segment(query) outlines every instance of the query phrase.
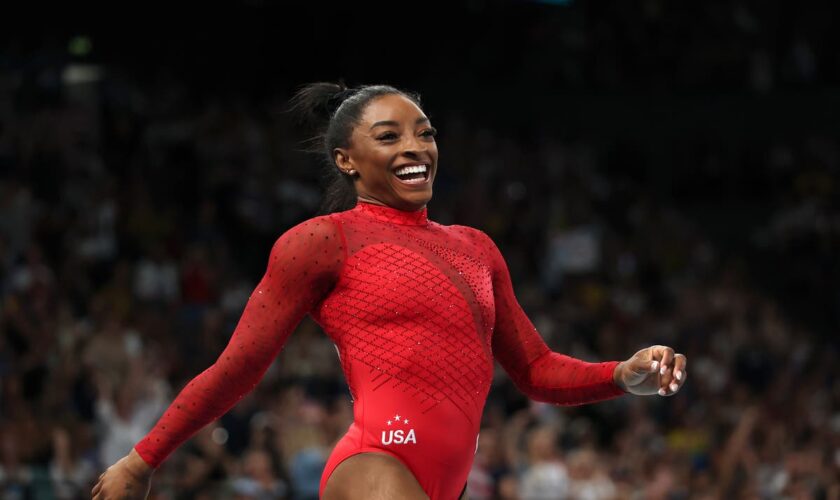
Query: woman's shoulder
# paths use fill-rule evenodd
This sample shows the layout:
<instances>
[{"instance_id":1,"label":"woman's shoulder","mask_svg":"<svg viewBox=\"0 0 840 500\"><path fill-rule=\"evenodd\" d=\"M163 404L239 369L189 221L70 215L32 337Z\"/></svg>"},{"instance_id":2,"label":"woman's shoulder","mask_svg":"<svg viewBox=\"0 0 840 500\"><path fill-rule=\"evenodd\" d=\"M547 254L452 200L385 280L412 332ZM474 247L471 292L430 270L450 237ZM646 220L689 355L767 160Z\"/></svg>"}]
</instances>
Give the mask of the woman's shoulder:
<instances>
[{"instance_id":1,"label":"woman's shoulder","mask_svg":"<svg viewBox=\"0 0 840 500\"><path fill-rule=\"evenodd\" d=\"M345 254L345 247L339 225L329 216L316 216L300 222L280 234L273 244L270 255L270 266L278 265L283 266L293 263L297 266L309 266L309 270L317 269L321 271L334 273L341 267Z\"/></svg>"},{"instance_id":2,"label":"woman's shoulder","mask_svg":"<svg viewBox=\"0 0 840 500\"><path fill-rule=\"evenodd\" d=\"M338 222L334 216L336 214L327 214L325 215L316 215L299 222L290 228L284 233L304 233L308 232L311 236L320 235L328 235L337 231L339 226Z\"/></svg>"},{"instance_id":3,"label":"woman's shoulder","mask_svg":"<svg viewBox=\"0 0 840 500\"><path fill-rule=\"evenodd\" d=\"M438 225L445 230L480 244L486 245L489 244L493 244L492 239L483 230L470 226L456 224L448 225L442 225Z\"/></svg>"},{"instance_id":4,"label":"woman's shoulder","mask_svg":"<svg viewBox=\"0 0 840 500\"><path fill-rule=\"evenodd\" d=\"M329 214L327 215L318 215L304 220L298 223L284 231L278 236L275 243L275 247L281 246L303 248L311 250L318 249L322 250L341 245L342 236L340 224Z\"/></svg>"},{"instance_id":5,"label":"woman's shoulder","mask_svg":"<svg viewBox=\"0 0 840 500\"><path fill-rule=\"evenodd\" d=\"M453 225L440 226L441 230L445 231L456 240L460 242L462 246L461 250L476 257L484 256L492 261L495 255L498 251L497 246L489 235L481 229L470 226L453 224Z\"/></svg>"}]
</instances>

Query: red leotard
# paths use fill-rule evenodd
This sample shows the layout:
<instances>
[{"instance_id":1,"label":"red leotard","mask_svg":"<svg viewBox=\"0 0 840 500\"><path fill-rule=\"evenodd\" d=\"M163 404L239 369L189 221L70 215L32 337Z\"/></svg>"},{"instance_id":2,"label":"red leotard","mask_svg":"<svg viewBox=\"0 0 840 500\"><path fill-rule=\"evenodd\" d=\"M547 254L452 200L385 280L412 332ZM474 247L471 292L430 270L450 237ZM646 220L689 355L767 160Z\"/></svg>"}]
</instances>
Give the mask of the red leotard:
<instances>
[{"instance_id":1,"label":"red leotard","mask_svg":"<svg viewBox=\"0 0 840 500\"><path fill-rule=\"evenodd\" d=\"M309 312L338 347L341 362L354 402L354 421L329 458L321 479L321 493L332 471L342 460L361 452L387 453L406 465L432 500L457 498L463 488L474 457L482 411L492 378L494 358L500 362L517 386L532 399L568 406L607 400L625 393L612 381L616 362L589 363L550 351L516 301L505 261L489 237L472 227L441 225L427 219L425 210L408 212L360 201L352 210L309 219L284 233L274 244L266 273L251 296L232 338L216 363L192 380L181 392L157 424L134 449L155 469L176 447L202 427L223 414L256 385L302 317Z\"/></svg>"}]
</instances>

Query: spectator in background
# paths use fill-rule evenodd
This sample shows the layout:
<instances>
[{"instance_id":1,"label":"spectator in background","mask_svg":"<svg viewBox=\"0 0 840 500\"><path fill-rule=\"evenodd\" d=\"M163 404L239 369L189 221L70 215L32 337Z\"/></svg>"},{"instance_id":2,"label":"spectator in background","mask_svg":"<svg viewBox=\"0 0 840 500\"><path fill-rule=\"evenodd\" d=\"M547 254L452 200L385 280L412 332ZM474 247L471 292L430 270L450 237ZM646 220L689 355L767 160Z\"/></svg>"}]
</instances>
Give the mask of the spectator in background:
<instances>
[{"instance_id":1,"label":"spectator in background","mask_svg":"<svg viewBox=\"0 0 840 500\"><path fill-rule=\"evenodd\" d=\"M243 459L242 473L231 478L230 484L235 500L267 500L288 498L288 485L276 476L276 466L273 462L271 455L266 450L252 449L246 452Z\"/></svg>"},{"instance_id":2,"label":"spectator in background","mask_svg":"<svg viewBox=\"0 0 840 500\"><path fill-rule=\"evenodd\" d=\"M554 428L547 426L542 426L529 431L526 437L527 447L527 456L519 486L519 494L522 499L551 498L562 499L571 498L570 480L566 465L560 458L556 443L558 437Z\"/></svg>"},{"instance_id":3,"label":"spectator in background","mask_svg":"<svg viewBox=\"0 0 840 500\"><path fill-rule=\"evenodd\" d=\"M140 300L146 302L164 304L171 303L179 298L180 288L177 264L168 256L162 243L152 244L148 257L141 258L135 269L135 284L134 288L136 297Z\"/></svg>"},{"instance_id":4,"label":"spectator in background","mask_svg":"<svg viewBox=\"0 0 840 500\"><path fill-rule=\"evenodd\" d=\"M136 441L142 438L149 426L153 424L167 404L168 390L164 382L142 375L142 366L135 362L123 382L116 386L107 373L97 374L98 392L98 399L96 403L96 416L101 438L100 463L112 463L125 455L126 451L131 449Z\"/></svg>"},{"instance_id":5,"label":"spectator in background","mask_svg":"<svg viewBox=\"0 0 840 500\"><path fill-rule=\"evenodd\" d=\"M56 426L53 431L53 456L50 462L49 473L53 486L53 494L57 500L73 500L85 496L88 492L87 485L95 479L97 466L89 460L81 456L81 442L85 437L83 428L74 425L66 427ZM73 434L71 429L75 429L77 433Z\"/></svg>"},{"instance_id":6,"label":"spectator in background","mask_svg":"<svg viewBox=\"0 0 840 500\"><path fill-rule=\"evenodd\" d=\"M4 499L15 500L24 500L32 496L32 468L22 461L20 453L20 438L10 429L2 432L0 442L0 491Z\"/></svg>"},{"instance_id":7,"label":"spectator in background","mask_svg":"<svg viewBox=\"0 0 840 500\"><path fill-rule=\"evenodd\" d=\"M572 451L569 455L567 463L570 482L569 489L569 497L584 500L607 500L615 498L617 494L616 488L608 473L608 469L603 465L606 460L600 459L596 451L590 448L583 448Z\"/></svg>"}]
</instances>

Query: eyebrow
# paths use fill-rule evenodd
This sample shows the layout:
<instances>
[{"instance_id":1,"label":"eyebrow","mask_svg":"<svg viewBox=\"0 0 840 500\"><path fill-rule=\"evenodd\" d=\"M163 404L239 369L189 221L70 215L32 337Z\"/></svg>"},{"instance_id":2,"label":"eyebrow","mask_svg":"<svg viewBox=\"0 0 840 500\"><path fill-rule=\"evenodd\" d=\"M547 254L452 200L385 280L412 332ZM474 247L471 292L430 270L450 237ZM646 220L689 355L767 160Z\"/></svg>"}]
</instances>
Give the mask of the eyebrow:
<instances>
[{"instance_id":1,"label":"eyebrow","mask_svg":"<svg viewBox=\"0 0 840 500\"><path fill-rule=\"evenodd\" d=\"M399 123L397 121L389 120L380 121L376 122L372 125L371 124L370 130L378 126L399 126ZM426 117L419 117L415 122L416 125L426 122L429 122L429 119Z\"/></svg>"}]
</instances>

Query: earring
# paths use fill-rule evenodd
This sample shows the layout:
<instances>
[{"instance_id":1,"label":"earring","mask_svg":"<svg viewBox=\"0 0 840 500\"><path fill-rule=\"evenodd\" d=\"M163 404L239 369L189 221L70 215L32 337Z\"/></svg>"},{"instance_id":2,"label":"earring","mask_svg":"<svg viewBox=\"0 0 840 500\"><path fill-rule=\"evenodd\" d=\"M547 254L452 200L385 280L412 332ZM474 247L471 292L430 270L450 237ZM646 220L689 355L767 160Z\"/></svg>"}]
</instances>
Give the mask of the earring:
<instances>
[{"instance_id":1,"label":"earring","mask_svg":"<svg viewBox=\"0 0 840 500\"><path fill-rule=\"evenodd\" d=\"M347 171L348 176L349 175L352 176L356 174L356 171L353 169L351 169Z\"/></svg>"}]
</instances>

